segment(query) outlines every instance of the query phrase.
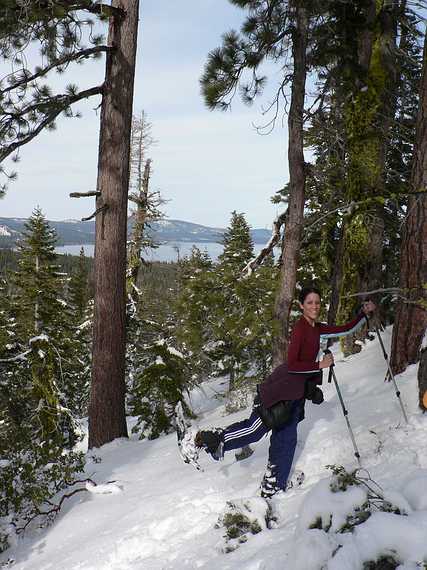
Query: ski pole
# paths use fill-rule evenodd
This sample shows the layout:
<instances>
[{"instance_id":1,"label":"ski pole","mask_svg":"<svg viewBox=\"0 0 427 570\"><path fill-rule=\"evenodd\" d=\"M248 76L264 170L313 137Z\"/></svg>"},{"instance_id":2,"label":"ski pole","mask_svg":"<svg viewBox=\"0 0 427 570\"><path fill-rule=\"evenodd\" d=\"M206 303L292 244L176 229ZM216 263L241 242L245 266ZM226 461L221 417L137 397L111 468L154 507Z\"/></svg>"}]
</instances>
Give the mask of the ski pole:
<instances>
[{"instance_id":1,"label":"ski pole","mask_svg":"<svg viewBox=\"0 0 427 570\"><path fill-rule=\"evenodd\" d=\"M382 349L383 355L386 361L388 369L388 375L391 379L394 385L396 395L399 401L403 416L407 424L409 423L405 409L402 400L400 396L400 392L398 389L394 376L392 372L390 363L387 352L386 352L381 335L380 334L378 326L375 323L375 330L380 343Z\"/></svg>"},{"instance_id":2,"label":"ski pole","mask_svg":"<svg viewBox=\"0 0 427 570\"><path fill-rule=\"evenodd\" d=\"M356 457L360 467L362 467L360 455L350 423L348 417L348 411L345 406L344 401L342 397L341 391L338 384L334 369L335 364L333 363L329 369L328 383L331 383L332 378L334 380L334 384L340 401L344 417L346 421L351 440L353 445L355 458ZM331 354L331 350L327 349L323 352L326 354Z\"/></svg>"}]
</instances>

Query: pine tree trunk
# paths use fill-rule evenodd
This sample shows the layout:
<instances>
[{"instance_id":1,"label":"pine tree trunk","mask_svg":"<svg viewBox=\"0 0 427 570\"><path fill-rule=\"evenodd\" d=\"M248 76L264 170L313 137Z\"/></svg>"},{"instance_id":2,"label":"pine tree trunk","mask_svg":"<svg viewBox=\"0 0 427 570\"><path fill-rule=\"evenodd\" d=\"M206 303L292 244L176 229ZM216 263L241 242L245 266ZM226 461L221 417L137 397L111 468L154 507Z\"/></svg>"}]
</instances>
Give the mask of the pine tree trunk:
<instances>
[{"instance_id":1,"label":"pine tree trunk","mask_svg":"<svg viewBox=\"0 0 427 570\"><path fill-rule=\"evenodd\" d=\"M409 198L401 248L399 288L404 299L400 299L396 313L396 318L393 330L391 362L394 373L401 373L410 363L416 363L420 357L420 348L427 325L427 167L427 34L424 45L423 68L420 90L420 98L411 182L411 189L413 193Z\"/></svg>"},{"instance_id":2,"label":"pine tree trunk","mask_svg":"<svg viewBox=\"0 0 427 570\"><path fill-rule=\"evenodd\" d=\"M383 206L372 207L369 218L366 223L368 230L369 239L367 246L367 254L365 264L361 267L360 280L360 291L369 291L379 289L382 285L382 265L383 253L384 231L384 210ZM378 185L378 194L382 194L384 190L383 176L381 176L381 180ZM378 295L370 295L370 297L377 305L379 302ZM382 173L385 168L385 163L382 159L379 163ZM359 301L364 300L359 297ZM383 145L386 145L384 140Z\"/></svg>"},{"instance_id":3,"label":"pine tree trunk","mask_svg":"<svg viewBox=\"0 0 427 570\"><path fill-rule=\"evenodd\" d=\"M374 193L380 196L385 194L385 180L386 160L391 133L392 122L395 116L396 104L395 96L397 75L396 70L396 57L397 19L401 9L391 3L386 9L385 2L381 14L381 33L377 41L376 50L381 61L382 71L386 78L381 98L381 107L378 112L376 122L380 129L381 135L378 146L378 176ZM378 205L370 210L370 217L367 223L369 239L368 248L368 255L364 266L361 280L362 291L376 290L383 286L382 276L384 232L385 228L384 217L384 205ZM375 295L370 298L379 305L379 300Z\"/></svg>"},{"instance_id":4,"label":"pine tree trunk","mask_svg":"<svg viewBox=\"0 0 427 570\"><path fill-rule=\"evenodd\" d=\"M290 181L289 203L283 243L282 245L280 286L275 305L275 319L279 324L279 329L273 345L273 366L277 366L286 360L289 337L289 317L295 289L299 253L301 242L305 196L305 175L303 145L303 117L305 93L306 69L307 19L306 11L302 4L297 1L292 4L295 11L295 21L292 36L292 47L294 67L291 95L291 102L288 122L289 134L289 143L288 150Z\"/></svg>"},{"instance_id":5,"label":"pine tree trunk","mask_svg":"<svg viewBox=\"0 0 427 570\"><path fill-rule=\"evenodd\" d=\"M348 200L358 201L368 197L383 196L385 187L385 163L394 108L390 94L395 83L396 53L396 33L397 10L394 5L381 4L371 0L366 4L364 29L360 33L358 60L360 67L365 73L356 76L355 90L347 108L349 152ZM344 263L344 276L341 287L342 293L339 314L339 320L345 321L353 317L355 310L361 301L360 297L344 297L350 293L379 289L382 285L382 268L384 233L384 207L379 204L366 206L364 210L356 211L353 217L346 223ZM355 341L366 336L364 331L355 335L346 336L342 341L342 347L345 354L359 352L361 348Z\"/></svg>"},{"instance_id":6,"label":"pine tree trunk","mask_svg":"<svg viewBox=\"0 0 427 570\"><path fill-rule=\"evenodd\" d=\"M130 140L137 38L139 0L113 0L112 5L123 12L110 18L108 43L115 49L107 54L105 79L102 104L97 189L101 194L96 201L96 209L105 208L96 218L94 273L95 300L94 315L92 381L89 411L89 448L98 447L119 437L128 437L125 412L125 344L126 298L125 291L127 220Z\"/></svg>"},{"instance_id":7,"label":"pine tree trunk","mask_svg":"<svg viewBox=\"0 0 427 570\"><path fill-rule=\"evenodd\" d=\"M339 305L339 295L343 273L343 265L344 243L345 222L343 222L335 252L335 261L331 281L331 294L327 320L329 324L335 324Z\"/></svg>"}]
</instances>

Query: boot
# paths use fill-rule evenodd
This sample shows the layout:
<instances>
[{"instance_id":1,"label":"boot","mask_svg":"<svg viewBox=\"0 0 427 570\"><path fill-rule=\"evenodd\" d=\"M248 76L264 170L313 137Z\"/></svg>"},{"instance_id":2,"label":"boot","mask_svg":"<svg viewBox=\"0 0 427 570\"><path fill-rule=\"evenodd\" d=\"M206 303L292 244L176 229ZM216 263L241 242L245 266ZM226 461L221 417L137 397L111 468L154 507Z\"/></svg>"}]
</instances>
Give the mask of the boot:
<instances>
[{"instance_id":1,"label":"boot","mask_svg":"<svg viewBox=\"0 0 427 570\"><path fill-rule=\"evenodd\" d=\"M204 448L206 452L210 454L214 460L218 461L223 459L224 452L223 449L224 445L223 436L223 430L217 429L213 429L211 430L204 430L200 431L196 434L195 441L196 446L200 448Z\"/></svg>"}]
</instances>

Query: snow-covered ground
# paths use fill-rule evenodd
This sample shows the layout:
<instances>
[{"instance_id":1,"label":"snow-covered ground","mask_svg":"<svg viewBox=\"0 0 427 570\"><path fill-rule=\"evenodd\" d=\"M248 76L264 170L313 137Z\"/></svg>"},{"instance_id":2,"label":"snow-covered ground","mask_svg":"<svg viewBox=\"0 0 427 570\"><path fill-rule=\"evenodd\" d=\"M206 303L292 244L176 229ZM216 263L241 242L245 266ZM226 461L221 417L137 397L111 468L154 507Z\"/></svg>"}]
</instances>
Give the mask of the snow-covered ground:
<instances>
[{"instance_id":1,"label":"snow-covered ground","mask_svg":"<svg viewBox=\"0 0 427 570\"><path fill-rule=\"evenodd\" d=\"M416 570L427 558L427 417L417 409L416 365L396 378L409 416L409 426L404 424L401 411L391 383L383 383L387 367L376 339L367 344L360 353L344 360L335 345L336 371L364 467L382 488L386 498L406 512L408 517L378 511L351 533L337 534L333 532L345 521L346 514L366 499L363 487L351 487L347 492L331 493L329 487L331 472L325 466L329 464L343 465L349 470L357 467L352 445L333 384L324 383L325 402L319 407L307 402L306 418L299 426L299 440L294 467L307 475L303 486L273 499L272 508L277 520L271 529L264 527L231 553L225 553L224 528L215 526L229 501L248 505L254 515L265 511L265 502L257 494L267 459L268 439L261 441L250 458L237 462L233 453L218 464L202 456L203 473L180 461L174 433L153 441L117 440L96 451L98 459L88 459L87 475L102 485L73 497L67 502L53 525L47 529L31 530L0 557L0 565L9 559L14 570L176 570L202 568L208 570L362 570L364 562L394 551L401 563L399 570ZM215 380L192 394L192 403L199 416L199 426L221 426L244 417L248 410L225 417L222 393L226 388L224 381ZM332 525L329 532L307 528L318 517ZM382 334L386 345L390 344L391 333L390 328Z\"/></svg>"}]
</instances>

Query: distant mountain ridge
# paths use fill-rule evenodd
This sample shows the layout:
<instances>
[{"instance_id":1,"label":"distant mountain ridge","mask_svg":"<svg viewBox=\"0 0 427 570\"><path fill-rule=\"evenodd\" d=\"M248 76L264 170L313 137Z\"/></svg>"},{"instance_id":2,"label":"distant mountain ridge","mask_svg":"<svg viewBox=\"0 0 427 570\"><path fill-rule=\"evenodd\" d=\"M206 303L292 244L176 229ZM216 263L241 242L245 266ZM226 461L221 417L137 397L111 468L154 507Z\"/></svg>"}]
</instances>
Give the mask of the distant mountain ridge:
<instances>
[{"instance_id":1,"label":"distant mountain ridge","mask_svg":"<svg viewBox=\"0 0 427 570\"><path fill-rule=\"evenodd\" d=\"M225 229L205 226L200 224L178 220L164 219L152 224L151 234L156 241L160 243L182 242L193 243L206 243L210 242L217 243L221 241ZM58 235L58 245L75 245L94 244L95 234L95 221L63 220L65 221L49 221L50 226L54 228ZM21 238L26 218L0 218L0 247L15 247L17 242ZM251 233L254 244L266 243L271 235L271 231L264 229L252 229ZM129 233L132 227L132 218L129 218Z\"/></svg>"}]
</instances>

